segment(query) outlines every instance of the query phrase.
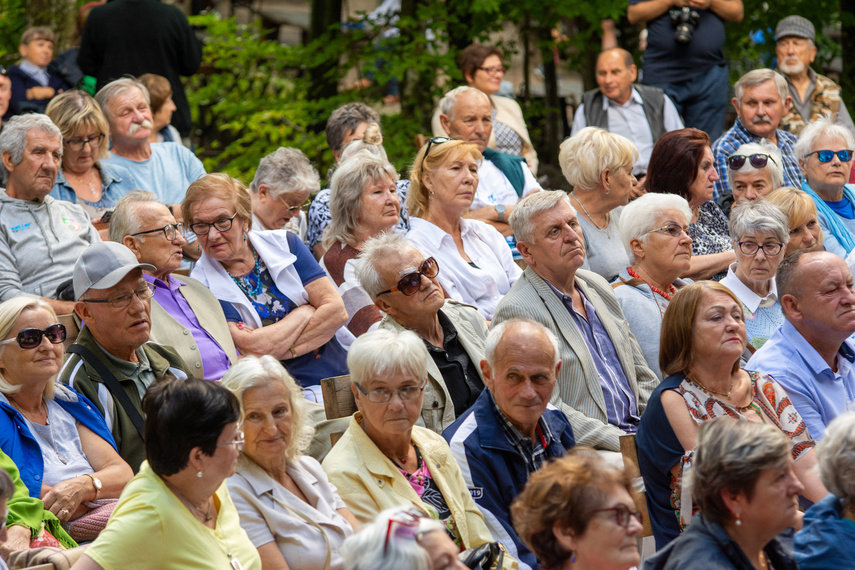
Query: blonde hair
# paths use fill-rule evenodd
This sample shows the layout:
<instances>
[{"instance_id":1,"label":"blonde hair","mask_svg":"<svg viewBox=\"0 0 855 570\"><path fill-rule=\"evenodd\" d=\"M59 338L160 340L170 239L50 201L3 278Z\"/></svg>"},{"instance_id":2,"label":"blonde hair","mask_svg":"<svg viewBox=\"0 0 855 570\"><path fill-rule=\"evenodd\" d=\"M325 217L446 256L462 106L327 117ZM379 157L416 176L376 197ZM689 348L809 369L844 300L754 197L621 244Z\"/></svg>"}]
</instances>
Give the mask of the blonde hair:
<instances>
[{"instance_id":1,"label":"blonde hair","mask_svg":"<svg viewBox=\"0 0 855 570\"><path fill-rule=\"evenodd\" d=\"M423 182L423 176L425 172L432 174L447 162L458 160L466 156L472 156L476 161L481 160L482 154L475 145L464 141L451 140L440 143L426 143L419 151L416 156L410 172L410 188L407 203L410 216L419 217L425 217L429 209L428 191ZM429 147L431 154L424 158Z\"/></svg>"},{"instance_id":2,"label":"blonde hair","mask_svg":"<svg viewBox=\"0 0 855 570\"><path fill-rule=\"evenodd\" d=\"M620 168L632 167L638 157L638 149L629 139L597 127L586 127L561 143L559 153L559 161L562 172L567 181L577 190L585 191L600 188L602 172L608 169L614 174Z\"/></svg>"},{"instance_id":3,"label":"blonde hair","mask_svg":"<svg viewBox=\"0 0 855 570\"><path fill-rule=\"evenodd\" d=\"M53 308L46 302L40 299L27 296L19 296L0 303L0 338L4 338L12 332L15 324L24 311L41 309L46 311L51 315L55 322L58 322L57 316ZM4 369L0 369L0 392L6 395L18 393L22 386L10 383L6 378ZM46 384L43 395L48 399L54 398L54 382L50 381ZM8 345L0 345L0 355L2 355Z\"/></svg>"},{"instance_id":4,"label":"blonde hair","mask_svg":"<svg viewBox=\"0 0 855 570\"><path fill-rule=\"evenodd\" d=\"M238 180L224 173L213 173L203 176L191 184L188 188L181 206L184 222L188 227L195 222L192 216L192 207L198 202L211 197L219 198L234 205L238 219L247 223L247 228L252 229L252 201L248 189Z\"/></svg>"},{"instance_id":5,"label":"blonde hair","mask_svg":"<svg viewBox=\"0 0 855 570\"><path fill-rule=\"evenodd\" d=\"M80 130L87 127L96 129L99 133L105 137L97 151L97 159L106 159L109 155L109 145L107 139L110 131L108 122L96 100L86 92L79 90L69 90L54 97L47 106L45 113L60 130L63 139L69 139Z\"/></svg>"},{"instance_id":6,"label":"blonde hair","mask_svg":"<svg viewBox=\"0 0 855 570\"><path fill-rule=\"evenodd\" d=\"M789 229L792 230L806 223L812 218L818 218L818 213L813 199L804 191L794 187L783 187L772 192L765 197L764 201L778 206L788 217ZM823 239L822 232L818 241L822 243Z\"/></svg>"}]
</instances>

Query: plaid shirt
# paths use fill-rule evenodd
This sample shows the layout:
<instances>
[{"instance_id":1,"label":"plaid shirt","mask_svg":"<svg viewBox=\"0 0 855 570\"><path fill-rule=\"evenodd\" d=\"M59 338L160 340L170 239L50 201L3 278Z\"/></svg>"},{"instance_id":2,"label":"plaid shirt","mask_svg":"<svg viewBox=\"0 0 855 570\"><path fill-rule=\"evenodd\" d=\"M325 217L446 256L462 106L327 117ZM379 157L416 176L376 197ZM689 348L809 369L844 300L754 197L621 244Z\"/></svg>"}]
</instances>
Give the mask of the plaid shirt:
<instances>
[{"instance_id":1,"label":"plaid shirt","mask_svg":"<svg viewBox=\"0 0 855 570\"><path fill-rule=\"evenodd\" d=\"M720 179L715 184L713 200L717 202L722 195L732 192L727 179L727 158L736 152L741 145L752 142L759 142L764 139L749 132L738 117L733 127L719 138L712 146L716 169ZM793 148L799 137L788 132L778 129L776 133L778 145L783 157L783 171L784 175L783 186L792 186L800 189L802 174L798 161L794 155Z\"/></svg>"},{"instance_id":2,"label":"plaid shirt","mask_svg":"<svg viewBox=\"0 0 855 570\"><path fill-rule=\"evenodd\" d=\"M523 435L502 412L496 403L492 393L490 393L490 399L505 435L509 442L525 461L527 472L532 473L542 467L550 458L546 453L548 447L553 440L553 436L548 426L541 416L536 431L537 436L534 441Z\"/></svg>"}]
</instances>

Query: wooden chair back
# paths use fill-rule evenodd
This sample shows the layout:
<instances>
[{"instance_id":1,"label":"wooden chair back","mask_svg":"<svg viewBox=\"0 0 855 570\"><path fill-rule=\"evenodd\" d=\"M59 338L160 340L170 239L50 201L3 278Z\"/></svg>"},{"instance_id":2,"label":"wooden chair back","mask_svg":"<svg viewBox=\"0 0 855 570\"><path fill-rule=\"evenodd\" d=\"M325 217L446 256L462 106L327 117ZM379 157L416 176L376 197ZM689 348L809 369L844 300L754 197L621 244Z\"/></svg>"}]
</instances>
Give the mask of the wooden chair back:
<instances>
[{"instance_id":1,"label":"wooden chair back","mask_svg":"<svg viewBox=\"0 0 855 570\"><path fill-rule=\"evenodd\" d=\"M625 434L620 437L620 448L624 463L624 468L633 480L633 486L636 490L633 494L633 498L636 505L636 510L641 513L643 529L639 536L642 538L652 536L652 528L650 522L646 499L646 492L637 490L642 487L640 469L638 465L637 451L635 439L635 434Z\"/></svg>"},{"instance_id":2,"label":"wooden chair back","mask_svg":"<svg viewBox=\"0 0 855 570\"><path fill-rule=\"evenodd\" d=\"M321 386L323 395L325 412L328 420L350 416L358 410L351 389L350 374L341 376L326 378L321 380Z\"/></svg>"}]
</instances>

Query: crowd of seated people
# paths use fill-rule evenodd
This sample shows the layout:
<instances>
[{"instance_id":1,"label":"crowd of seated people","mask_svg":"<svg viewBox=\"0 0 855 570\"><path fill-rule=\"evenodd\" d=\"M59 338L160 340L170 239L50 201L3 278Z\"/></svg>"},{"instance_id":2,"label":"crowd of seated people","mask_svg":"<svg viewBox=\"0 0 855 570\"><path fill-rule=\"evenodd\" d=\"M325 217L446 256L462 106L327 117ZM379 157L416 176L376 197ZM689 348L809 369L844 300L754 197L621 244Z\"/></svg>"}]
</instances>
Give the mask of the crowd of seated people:
<instances>
[{"instance_id":1,"label":"crowd of seated people","mask_svg":"<svg viewBox=\"0 0 855 570\"><path fill-rule=\"evenodd\" d=\"M466 86L450 86L435 112L435 136L411 151L409 172L399 174L386 155L377 110L351 102L331 113L325 135L337 163L325 181L307 156L295 148L270 148L249 186L225 173L210 173L167 125L175 104L163 77L123 78L106 84L94 97L72 88L55 89L41 113L13 114L0 131L4 191L0 196L0 510L0 560L66 551L80 544L75 569L223 567L250 569L462 568L478 557L494 569L683 568L702 557L720 568L822 568L851 551L853 423L855 404L855 195L848 184L855 144L849 124L830 113L814 112L794 134L784 119L798 73L750 70L735 85L736 124L715 140L698 128L659 129L664 95L651 88L627 91L654 138L641 182L637 143L600 125L580 128L560 145L560 170L572 191L546 189L535 178L539 163L518 104L502 96L503 52L475 43L459 59ZM20 73L40 75L52 36L40 31L24 36ZM603 97L589 97L590 117L605 125L617 110L603 78ZM634 445L647 503L640 503L624 456ZM798 20L783 23L783 33L812 40L813 28ZM646 515L654 538L638 550ZM334 418L341 403L357 411Z\"/></svg>"}]
</instances>

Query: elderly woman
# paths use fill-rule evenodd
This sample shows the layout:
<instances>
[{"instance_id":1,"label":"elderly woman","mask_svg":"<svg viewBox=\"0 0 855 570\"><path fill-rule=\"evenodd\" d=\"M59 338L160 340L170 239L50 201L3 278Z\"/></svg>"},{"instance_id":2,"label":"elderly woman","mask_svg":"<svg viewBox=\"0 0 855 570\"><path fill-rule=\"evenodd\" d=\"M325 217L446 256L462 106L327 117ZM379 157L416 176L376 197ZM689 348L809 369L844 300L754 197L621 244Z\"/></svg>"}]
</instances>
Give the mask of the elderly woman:
<instances>
[{"instance_id":1,"label":"elderly woman","mask_svg":"<svg viewBox=\"0 0 855 570\"><path fill-rule=\"evenodd\" d=\"M347 317L342 299L306 247L292 232L251 232L252 222L251 199L248 191L240 182L224 174L208 174L189 186L182 208L185 224L197 235L202 254L191 275L210 289L223 306L235 346L244 355L271 355L279 359L304 388L312 386L316 398L320 399L319 383L322 378L346 374L345 351L334 336Z\"/></svg>"},{"instance_id":2,"label":"elderly woman","mask_svg":"<svg viewBox=\"0 0 855 570\"><path fill-rule=\"evenodd\" d=\"M177 109L173 99L173 91L168 79L162 76L150 73L146 73L138 77L138 81L146 87L149 92L153 126L149 138L149 142L171 142L182 143L182 139L176 128L171 125L172 115Z\"/></svg>"},{"instance_id":3,"label":"elderly woman","mask_svg":"<svg viewBox=\"0 0 855 570\"><path fill-rule=\"evenodd\" d=\"M234 472L244 438L238 426L240 406L235 396L220 384L191 378L187 380L165 380L151 386L144 397L146 461L125 490L107 527L74 566L74 570L94 570L116 568L241 568L245 570L262 568L258 553L240 525L240 521L225 482Z\"/></svg>"},{"instance_id":4,"label":"elderly woman","mask_svg":"<svg viewBox=\"0 0 855 570\"><path fill-rule=\"evenodd\" d=\"M313 430L307 422L304 398L294 380L275 358L268 356L257 357L247 356L229 370L222 383L236 395L241 404L241 425L245 440L243 452L238 461L235 474L228 481L230 493L240 516L242 526L256 547L265 568L289 568L311 570L341 570L343 562L338 549L358 524L341 499L316 460L304 454L312 438Z\"/></svg>"},{"instance_id":5,"label":"elderly woman","mask_svg":"<svg viewBox=\"0 0 855 570\"><path fill-rule=\"evenodd\" d=\"M574 188L570 195L583 231L586 254L584 269L588 269L611 281L630 263L620 237L618 226L622 208L627 205L632 189L638 183L631 170L639 154L634 144L626 138L596 127L586 127L561 143L559 161L563 175Z\"/></svg>"},{"instance_id":6,"label":"elderly woman","mask_svg":"<svg viewBox=\"0 0 855 570\"><path fill-rule=\"evenodd\" d=\"M356 338L371 329L382 319L381 313L361 286L356 276L360 262L357 258L366 240L392 228L398 223L400 215L400 204L395 183L397 176L393 166L383 159L366 150L344 159L333 175L331 182L332 193L330 202L331 222L325 231L323 244L326 252L320 264L336 285L344 301L348 314L347 327Z\"/></svg>"},{"instance_id":7,"label":"elderly woman","mask_svg":"<svg viewBox=\"0 0 855 570\"><path fill-rule=\"evenodd\" d=\"M819 570L839 567L841 561L850 559L855 546L855 472L855 412L850 411L839 416L830 423L821 442L817 445L816 452L820 479L831 493L805 512L803 529L796 534L795 543L796 559L801 570Z\"/></svg>"},{"instance_id":8,"label":"elderly woman","mask_svg":"<svg viewBox=\"0 0 855 570\"><path fill-rule=\"evenodd\" d=\"M663 315L672 297L686 282L678 278L689 270L691 258L691 246L694 229L688 224L692 214L688 204L682 197L669 194L645 194L626 206L620 225L620 236L630 261L630 266L622 269L612 286L633 334L638 341L648 367L662 380L659 362L660 332Z\"/></svg>"},{"instance_id":9,"label":"elderly woman","mask_svg":"<svg viewBox=\"0 0 855 570\"><path fill-rule=\"evenodd\" d=\"M41 498L45 506L65 525L74 540L92 540L104 526L115 505L115 499L134 473L118 454L110 431L91 402L70 388L54 382L62 362L62 343L67 335L50 305L38 299L18 297L0 304L0 333L4 339L0 354L0 447L21 468L21 477L31 497Z\"/></svg>"},{"instance_id":10,"label":"elderly woman","mask_svg":"<svg viewBox=\"0 0 855 570\"><path fill-rule=\"evenodd\" d=\"M253 224L257 230L267 230L286 229L296 233L305 243L307 230L306 215L301 209L311 195L316 193L320 190L319 174L303 152L294 148L281 147L274 152L261 159L254 178L249 187L252 199Z\"/></svg>"},{"instance_id":11,"label":"elderly woman","mask_svg":"<svg viewBox=\"0 0 855 570\"><path fill-rule=\"evenodd\" d=\"M543 570L627 570L638 566L640 559L637 543L638 536L642 529L641 516L636 510L630 478L625 472L608 465L592 450L578 449L532 473L525 488L512 505L511 511L517 533L537 556Z\"/></svg>"},{"instance_id":12,"label":"elderly woman","mask_svg":"<svg viewBox=\"0 0 855 570\"><path fill-rule=\"evenodd\" d=\"M381 512L373 522L367 525L359 532L346 540L342 548L342 553L346 560L345 570L449 570L462 570L468 567L461 563L458 557L459 550L449 537L442 524L412 508L402 507L394 507Z\"/></svg>"},{"instance_id":13,"label":"elderly woman","mask_svg":"<svg viewBox=\"0 0 855 570\"><path fill-rule=\"evenodd\" d=\"M792 187L785 187L774 191L766 197L766 201L779 207L788 216L789 237L784 254L784 257L799 249L818 250L824 249L823 243L824 239L822 229L818 221L818 215L815 203L811 197L803 191Z\"/></svg>"},{"instance_id":14,"label":"elderly woman","mask_svg":"<svg viewBox=\"0 0 855 570\"><path fill-rule=\"evenodd\" d=\"M486 319L490 320L501 297L505 295L521 274L521 269L514 262L510 248L501 233L485 222L461 217L472 204L478 182L478 163L482 155L473 144L445 139L431 139L418 153L410 175L411 183L409 196L410 230L406 237L426 256L432 257L443 266L443 272L438 279L450 298L475 306Z\"/></svg>"},{"instance_id":15,"label":"elderly woman","mask_svg":"<svg viewBox=\"0 0 855 570\"><path fill-rule=\"evenodd\" d=\"M422 341L412 331L396 332L376 329L355 340L348 354L348 365L351 373L352 389L359 411L352 417L348 429L324 460L323 467L356 518L362 522L370 522L381 510L398 505L411 505L441 522L460 550L493 541L482 515L465 485L461 472L447 444L437 433L414 425L420 416L426 381L426 350ZM506 566L517 565L506 556Z\"/></svg>"},{"instance_id":16,"label":"elderly woman","mask_svg":"<svg viewBox=\"0 0 855 570\"><path fill-rule=\"evenodd\" d=\"M719 179L707 134L697 129L688 128L665 133L654 146L643 186L649 192L678 195L687 200L692 211L692 218L688 221L697 233L692 242L692 259L690 270L682 276L694 279L710 278L718 281L726 276L727 269L736 259L728 231L728 221L717 205L712 201L714 184Z\"/></svg>"},{"instance_id":17,"label":"elderly woman","mask_svg":"<svg viewBox=\"0 0 855 570\"><path fill-rule=\"evenodd\" d=\"M729 217L732 206L747 201L756 200L766 196L783 185L783 161L780 149L764 140L757 142L746 143L737 148L735 152L727 158L727 172L728 184L733 193L722 196L718 203L725 215Z\"/></svg>"},{"instance_id":18,"label":"elderly woman","mask_svg":"<svg viewBox=\"0 0 855 570\"><path fill-rule=\"evenodd\" d=\"M747 340L753 349L759 349L784 322L782 310L777 294L775 279L777 268L784 256L784 248L789 240L788 220L781 208L764 201L736 203L730 217L730 231L738 262L731 265L726 276L721 283L730 289L741 302L745 321Z\"/></svg>"},{"instance_id":19,"label":"elderly woman","mask_svg":"<svg viewBox=\"0 0 855 570\"><path fill-rule=\"evenodd\" d=\"M794 147L794 153L798 159L804 175L802 189L811 196L817 208L819 221L825 236L824 241L825 249L845 258L855 247L855 194L847 185L852 165L853 149L855 149L855 138L846 127L836 124L834 119L827 114L811 123L803 130L798 141Z\"/></svg>"},{"instance_id":20,"label":"elderly woman","mask_svg":"<svg viewBox=\"0 0 855 570\"><path fill-rule=\"evenodd\" d=\"M685 286L674 295L663 319L661 336L660 367L665 378L654 391L642 416L636 439L640 469L644 479L650 516L657 547L661 548L681 532L681 525L688 523L693 512L691 498L685 487L684 477L690 470L700 425L716 417L728 416L744 421L769 424L788 437L796 475L804 487L803 496L814 503L828 494L815 473L814 441L810 437L803 421L784 390L774 379L759 372L742 370L739 365L746 343L746 333L741 303L731 291L719 283L704 281Z\"/></svg>"},{"instance_id":21,"label":"elderly woman","mask_svg":"<svg viewBox=\"0 0 855 570\"><path fill-rule=\"evenodd\" d=\"M538 169L538 160L537 153L532 144L526 124L519 103L510 97L496 95L500 90L506 70L503 62L504 58L503 52L494 46L483 44L471 44L460 52L457 58L457 64L467 85L483 92L488 96L492 105L492 131L487 147L508 154L524 157L531 172L536 176ZM441 111L436 109L432 121L433 135L440 137L447 136L440 121Z\"/></svg>"},{"instance_id":22,"label":"elderly woman","mask_svg":"<svg viewBox=\"0 0 855 570\"><path fill-rule=\"evenodd\" d=\"M122 166L100 162L108 157L109 124L95 99L84 91L69 90L53 98L46 109L46 114L61 131L63 140L63 153L61 167L50 195L56 199L82 205L96 225L105 212L113 209L120 198L137 186L130 173Z\"/></svg>"},{"instance_id":23,"label":"elderly woman","mask_svg":"<svg viewBox=\"0 0 855 570\"><path fill-rule=\"evenodd\" d=\"M700 426L692 471L692 494L700 512L683 535L644 563L644 570L675 570L696 567L748 570L756 569L795 570L799 568L792 554L791 537L779 537L787 528L800 528L802 515L799 508L798 496L804 489L794 470L790 441L774 425L740 421L730 418L718 418Z\"/></svg>"},{"instance_id":24,"label":"elderly woman","mask_svg":"<svg viewBox=\"0 0 855 570\"><path fill-rule=\"evenodd\" d=\"M409 330L419 335L428 351L426 384L421 417L428 429L441 433L454 422L457 417L473 405L483 390L484 384L480 363L484 359L487 325L484 319L473 307L445 298L438 279L441 267L434 258L427 259L400 235L388 232L367 241L360 256L361 265L358 276L364 290L385 315L380 323L380 328L398 332Z\"/></svg>"}]
</instances>

